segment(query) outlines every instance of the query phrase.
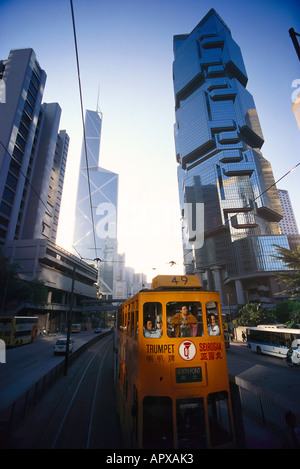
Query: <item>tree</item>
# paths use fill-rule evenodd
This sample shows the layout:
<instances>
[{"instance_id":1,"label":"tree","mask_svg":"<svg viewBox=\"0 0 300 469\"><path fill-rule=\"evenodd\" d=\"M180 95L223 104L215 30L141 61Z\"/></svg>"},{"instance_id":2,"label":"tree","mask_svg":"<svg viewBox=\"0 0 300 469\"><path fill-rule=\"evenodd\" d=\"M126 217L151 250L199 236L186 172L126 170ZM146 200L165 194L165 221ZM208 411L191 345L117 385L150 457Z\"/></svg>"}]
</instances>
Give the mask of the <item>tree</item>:
<instances>
[{"instance_id":1,"label":"tree","mask_svg":"<svg viewBox=\"0 0 300 469\"><path fill-rule=\"evenodd\" d=\"M47 288L42 280L35 279L31 281L26 281L19 278L18 273L20 266L18 263L9 261L9 259L5 255L3 248L0 247L0 310L2 314L12 301L16 302L29 302L33 305L43 307L46 305L48 292Z\"/></svg>"},{"instance_id":2,"label":"tree","mask_svg":"<svg viewBox=\"0 0 300 469\"><path fill-rule=\"evenodd\" d=\"M297 250L292 250L276 245L275 246L276 250L278 253L278 255L274 255L273 257L282 261L286 266L289 270L278 272L277 275L277 279L279 283L283 284L287 287L287 289L279 293L289 295L291 300L295 300L300 299L300 246L297 246Z\"/></svg>"},{"instance_id":3,"label":"tree","mask_svg":"<svg viewBox=\"0 0 300 469\"><path fill-rule=\"evenodd\" d=\"M263 309L260 304L251 303L245 305L239 309L238 313L238 317L233 322L238 326L244 326L255 327L261 324L272 324L276 322L276 317L273 311Z\"/></svg>"},{"instance_id":4,"label":"tree","mask_svg":"<svg viewBox=\"0 0 300 469\"><path fill-rule=\"evenodd\" d=\"M275 315L277 322L284 325L289 328L300 328L300 301L285 301L278 304L273 308L271 310Z\"/></svg>"},{"instance_id":5,"label":"tree","mask_svg":"<svg viewBox=\"0 0 300 469\"><path fill-rule=\"evenodd\" d=\"M9 260L6 256L4 252L4 248L0 245L0 306L2 311L6 302L10 300L11 294L11 285L12 281L17 279L18 276L19 264L15 262L13 263L9 262Z\"/></svg>"}]
</instances>

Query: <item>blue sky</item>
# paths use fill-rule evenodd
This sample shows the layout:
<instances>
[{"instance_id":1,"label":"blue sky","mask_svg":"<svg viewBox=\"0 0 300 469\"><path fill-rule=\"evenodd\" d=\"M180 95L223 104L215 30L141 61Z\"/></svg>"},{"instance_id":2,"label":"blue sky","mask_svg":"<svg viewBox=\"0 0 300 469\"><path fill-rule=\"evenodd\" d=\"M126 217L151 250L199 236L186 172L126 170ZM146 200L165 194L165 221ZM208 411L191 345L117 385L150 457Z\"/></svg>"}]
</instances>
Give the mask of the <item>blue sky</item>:
<instances>
[{"instance_id":1,"label":"blue sky","mask_svg":"<svg viewBox=\"0 0 300 469\"><path fill-rule=\"evenodd\" d=\"M292 26L300 34L300 6L298 1L284 1L254 0L247 2L232 0L217 0L212 3L205 0L73 0L77 34L84 108L95 109L100 86L99 104L103 115L102 140L100 154L100 166L119 174L119 252L126 252L126 264L151 276L155 273L173 273L167 263L177 261L176 272L181 272L182 254L181 247L177 179L173 130L175 120L172 75L173 49L173 35L191 32L211 7L215 8L230 29L233 38L241 48L249 80L247 88L253 95L265 140L262 150L264 157L271 163L276 181L300 161L300 133L292 109L292 96L300 86L300 64L288 32ZM47 74L44 102L58 102L62 109L61 128L66 129L70 137L70 145L60 222L58 244L71 251L71 227L82 138L82 127L70 0L0 0L0 59L6 59L11 49L32 47L41 66ZM300 166L282 181L278 187L289 191L300 230L300 214L299 193Z\"/></svg>"}]
</instances>

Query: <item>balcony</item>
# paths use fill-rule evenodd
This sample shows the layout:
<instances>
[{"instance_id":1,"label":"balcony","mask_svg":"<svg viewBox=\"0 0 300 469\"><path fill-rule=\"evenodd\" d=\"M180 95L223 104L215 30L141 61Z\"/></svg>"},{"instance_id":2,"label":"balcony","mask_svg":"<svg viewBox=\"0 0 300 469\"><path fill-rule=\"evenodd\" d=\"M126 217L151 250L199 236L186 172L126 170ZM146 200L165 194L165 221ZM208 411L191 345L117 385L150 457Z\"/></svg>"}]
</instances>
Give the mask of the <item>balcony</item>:
<instances>
[{"instance_id":1,"label":"balcony","mask_svg":"<svg viewBox=\"0 0 300 469\"><path fill-rule=\"evenodd\" d=\"M212 65L214 66L209 66L207 72L207 76L209 77L213 77L224 76L225 74L224 66L222 65Z\"/></svg>"},{"instance_id":2,"label":"balcony","mask_svg":"<svg viewBox=\"0 0 300 469\"><path fill-rule=\"evenodd\" d=\"M229 150L223 152L224 156L224 157L220 159L220 162L223 163L237 163L243 161L243 157L242 153L238 150Z\"/></svg>"},{"instance_id":3,"label":"balcony","mask_svg":"<svg viewBox=\"0 0 300 469\"><path fill-rule=\"evenodd\" d=\"M228 177L237 176L245 176L243 175L251 176L255 168L254 168L252 163L239 163L235 164L234 163L230 164L224 165L222 169L224 174Z\"/></svg>"},{"instance_id":4,"label":"balcony","mask_svg":"<svg viewBox=\"0 0 300 469\"><path fill-rule=\"evenodd\" d=\"M233 120L229 119L225 119L223 120L210 121L209 124L210 128L212 132L213 133L218 133L224 131L232 131L236 130L236 124Z\"/></svg>"},{"instance_id":5,"label":"balcony","mask_svg":"<svg viewBox=\"0 0 300 469\"><path fill-rule=\"evenodd\" d=\"M218 142L222 144L235 144L241 141L240 140L240 139L237 132L235 131L231 131L233 132L221 132L218 136Z\"/></svg>"},{"instance_id":6,"label":"balcony","mask_svg":"<svg viewBox=\"0 0 300 469\"><path fill-rule=\"evenodd\" d=\"M210 96L213 101L221 101L230 100L234 101L236 96L236 91L231 88L227 88L225 89L216 89L211 92Z\"/></svg>"},{"instance_id":7,"label":"balcony","mask_svg":"<svg viewBox=\"0 0 300 469\"><path fill-rule=\"evenodd\" d=\"M230 218L231 224L233 228L238 229L253 228L258 226L258 224L256 223L254 215L251 213L245 214L247 213L240 213Z\"/></svg>"}]
</instances>

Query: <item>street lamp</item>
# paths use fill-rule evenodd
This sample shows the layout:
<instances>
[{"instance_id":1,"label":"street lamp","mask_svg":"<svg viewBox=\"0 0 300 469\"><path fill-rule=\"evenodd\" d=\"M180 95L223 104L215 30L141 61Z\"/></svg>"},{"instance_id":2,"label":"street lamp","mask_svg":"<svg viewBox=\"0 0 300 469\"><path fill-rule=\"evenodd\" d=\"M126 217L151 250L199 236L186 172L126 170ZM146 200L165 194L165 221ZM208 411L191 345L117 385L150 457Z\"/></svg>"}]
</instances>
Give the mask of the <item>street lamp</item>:
<instances>
[{"instance_id":1,"label":"street lamp","mask_svg":"<svg viewBox=\"0 0 300 469\"><path fill-rule=\"evenodd\" d=\"M72 321L72 310L74 294L74 289L75 277L76 269L74 264L73 269L72 284L71 288L70 303L69 310L67 318L67 335L66 352L64 366L64 376L68 375L67 374L68 363L69 351L70 333Z\"/></svg>"}]
</instances>

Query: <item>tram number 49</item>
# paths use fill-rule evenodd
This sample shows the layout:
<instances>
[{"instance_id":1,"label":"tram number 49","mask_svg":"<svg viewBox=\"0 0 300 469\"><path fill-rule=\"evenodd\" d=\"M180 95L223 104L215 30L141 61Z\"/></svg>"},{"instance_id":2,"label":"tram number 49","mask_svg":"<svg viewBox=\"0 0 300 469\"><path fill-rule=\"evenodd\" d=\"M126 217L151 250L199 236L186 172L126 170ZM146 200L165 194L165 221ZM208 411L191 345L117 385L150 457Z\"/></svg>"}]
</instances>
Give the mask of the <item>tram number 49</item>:
<instances>
[{"instance_id":1,"label":"tram number 49","mask_svg":"<svg viewBox=\"0 0 300 469\"><path fill-rule=\"evenodd\" d=\"M179 283L183 283L183 285L186 285L188 281L188 278L186 276L182 276L179 278L175 276L174 276L171 282L171 283L175 283L177 286Z\"/></svg>"}]
</instances>

